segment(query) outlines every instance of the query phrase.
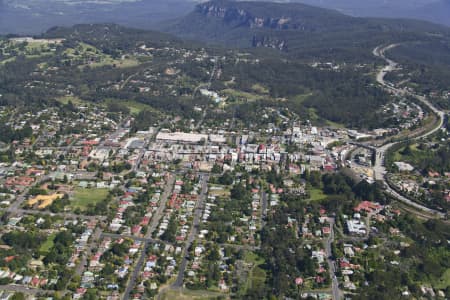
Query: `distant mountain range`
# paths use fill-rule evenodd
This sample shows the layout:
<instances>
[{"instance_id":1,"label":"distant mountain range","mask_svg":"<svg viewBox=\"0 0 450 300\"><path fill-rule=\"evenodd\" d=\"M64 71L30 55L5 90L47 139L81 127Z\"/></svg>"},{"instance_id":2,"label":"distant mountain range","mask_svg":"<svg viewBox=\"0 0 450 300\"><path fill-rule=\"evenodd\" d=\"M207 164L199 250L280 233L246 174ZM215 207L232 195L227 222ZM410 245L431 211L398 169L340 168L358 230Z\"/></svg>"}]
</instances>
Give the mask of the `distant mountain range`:
<instances>
[{"instance_id":1,"label":"distant mountain range","mask_svg":"<svg viewBox=\"0 0 450 300\"><path fill-rule=\"evenodd\" d=\"M386 0L382 1L378 0L293 0L289 2L300 2L321 7L335 9L346 14L356 16L379 17L402 18L412 18L425 20L436 23L440 23L445 25L450 26L450 0Z\"/></svg>"},{"instance_id":2,"label":"distant mountain range","mask_svg":"<svg viewBox=\"0 0 450 300\"><path fill-rule=\"evenodd\" d=\"M195 6L195 2L190 0L0 0L0 34L37 34L45 31L51 27L56 26L65 26L86 23L115 23L131 27L148 29L161 21L182 16L189 12Z\"/></svg>"},{"instance_id":3,"label":"distant mountain range","mask_svg":"<svg viewBox=\"0 0 450 300\"><path fill-rule=\"evenodd\" d=\"M328 49L329 58L345 55L348 60L357 50L359 54L354 56L360 58L366 53L370 55L368 49L382 43L428 39L435 35L442 35L449 36L450 28L422 21L403 19L362 18L345 15L336 11L297 3L247 2L239 2L227 0L214 0L209 2L198 4L193 12L179 19L165 24L161 29L166 32L176 35L183 38L223 44L227 46L244 47L259 47L272 48L303 56L325 55L324 49ZM359 52L362 48L366 50Z\"/></svg>"},{"instance_id":4,"label":"distant mountain range","mask_svg":"<svg viewBox=\"0 0 450 300\"><path fill-rule=\"evenodd\" d=\"M207 1L199 0L0 0L0 34L36 34L46 31L49 27L87 23L116 23L126 26L152 30L159 22L178 18L191 12L196 4ZM404 18L415 18L443 24L450 26L450 0L314 0L274 0L270 2L300 2L316 6L333 9L348 15L357 16Z\"/></svg>"}]
</instances>

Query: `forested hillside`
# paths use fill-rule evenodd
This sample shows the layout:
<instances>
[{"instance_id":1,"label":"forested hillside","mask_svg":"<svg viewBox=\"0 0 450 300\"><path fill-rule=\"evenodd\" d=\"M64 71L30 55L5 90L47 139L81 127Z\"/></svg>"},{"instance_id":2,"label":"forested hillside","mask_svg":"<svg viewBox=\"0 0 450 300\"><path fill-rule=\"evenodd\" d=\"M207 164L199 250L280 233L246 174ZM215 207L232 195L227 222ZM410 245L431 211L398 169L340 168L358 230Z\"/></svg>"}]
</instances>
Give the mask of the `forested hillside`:
<instances>
[{"instance_id":1,"label":"forested hillside","mask_svg":"<svg viewBox=\"0 0 450 300\"><path fill-rule=\"evenodd\" d=\"M163 29L181 37L242 47L265 47L278 49L297 57L310 57L319 56L329 58L336 58L361 60L369 59L370 49L382 43L428 39L430 33L439 33L448 37L450 32L448 28L421 21L384 19L358 18L347 16L335 11L294 3L285 4L262 2L237 2L225 0L217 0L197 5L194 12L185 17L166 25Z\"/></svg>"},{"instance_id":2,"label":"forested hillside","mask_svg":"<svg viewBox=\"0 0 450 300\"><path fill-rule=\"evenodd\" d=\"M448 97L450 90L450 40L432 40L430 41L421 41L402 44L392 49L388 54L394 59L402 64L402 69L390 75L389 79L408 87L415 89L422 94L426 94L432 97L433 101L440 107L446 109L450 108L450 101Z\"/></svg>"},{"instance_id":3,"label":"forested hillside","mask_svg":"<svg viewBox=\"0 0 450 300\"><path fill-rule=\"evenodd\" d=\"M63 43L55 47L53 52L43 48L41 52L25 43L15 50L19 55L10 57L6 54L15 46L4 40L3 64L0 68L2 103L14 104L27 103L45 103L63 97L68 93L73 96L86 101L131 101L145 104L160 112L193 116L195 105L206 105L208 101L197 92L204 83L211 79L211 87L230 101L224 109L224 116L231 116L233 111L242 122L261 122L256 111L261 104L278 109L285 107L302 116L322 122L327 120L353 127L375 128L385 120L374 112L389 101L387 94L374 86L374 79L368 72L372 69L372 65L339 64L334 67L314 64L315 60L286 59L283 53L276 50L255 49L241 58L244 53L211 46L204 51L199 43L186 42L165 34L125 28L117 25L102 24L98 25L80 25L69 28L54 28L45 33L44 38L66 38ZM218 62L212 63L213 58L192 60L184 58L194 53L203 53L223 58ZM220 70L220 74L212 77L208 73L215 66ZM178 71L176 76L167 74L168 66Z\"/></svg>"},{"instance_id":4,"label":"forested hillside","mask_svg":"<svg viewBox=\"0 0 450 300\"><path fill-rule=\"evenodd\" d=\"M388 94L376 86L375 74L384 62L373 56L372 51L376 45L400 42L402 46L394 50L399 52L399 61L409 63L419 81L429 83L423 86L445 86L445 67L439 67L438 61L447 57L449 34L448 29L425 22L366 19L349 17L334 11L298 4L283 4L259 2L237 2L218 0L198 5L193 13L167 27L168 31L178 33L179 38L164 33L128 28L113 24L79 25L71 27L55 27L43 34L43 38L64 38L63 43L49 47L14 43L4 40L0 57L1 102L10 104L25 103L45 103L68 95L87 101L131 101L147 105L155 111L197 117L193 110L196 105L206 106L208 99L199 94L199 89L209 86L229 102L222 108L217 119L239 117L242 122L260 122L257 116L258 107L288 108L299 115L320 123L333 122L355 128L375 128L382 125L387 127L390 121L382 114L381 107L390 101ZM187 41L189 37L220 44ZM428 77L418 74L416 66L420 68ZM433 74L438 74L439 80L434 80ZM438 48L438 55L430 55ZM436 61L427 61L433 56Z\"/></svg>"}]
</instances>

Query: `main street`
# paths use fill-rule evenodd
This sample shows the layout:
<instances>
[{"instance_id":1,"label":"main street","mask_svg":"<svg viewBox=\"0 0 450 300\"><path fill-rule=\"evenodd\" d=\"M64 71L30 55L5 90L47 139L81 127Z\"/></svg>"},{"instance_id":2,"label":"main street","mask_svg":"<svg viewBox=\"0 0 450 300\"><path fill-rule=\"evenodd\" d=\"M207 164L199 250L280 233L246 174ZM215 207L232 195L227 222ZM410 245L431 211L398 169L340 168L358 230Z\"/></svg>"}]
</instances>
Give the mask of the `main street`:
<instances>
[{"instance_id":1,"label":"main street","mask_svg":"<svg viewBox=\"0 0 450 300\"><path fill-rule=\"evenodd\" d=\"M373 50L374 55L385 60L389 64L377 73L377 82L385 88L393 92L397 95L410 96L414 97L431 110L439 119L437 126L419 136L410 138L416 140L425 138L435 133L444 126L445 112L438 109L423 96L415 94L405 89L396 88L393 84L389 83L384 80L386 74L396 69L398 64L385 56L385 52L398 46L398 44L392 44L384 47L380 45ZM386 152L392 147L401 142L392 142L376 148L374 170L374 175L375 179L384 181L387 193L398 200L408 205L418 209L437 216L441 218L445 218L445 214L426 207L401 195L390 187L387 181L386 176L387 172L384 164Z\"/></svg>"}]
</instances>

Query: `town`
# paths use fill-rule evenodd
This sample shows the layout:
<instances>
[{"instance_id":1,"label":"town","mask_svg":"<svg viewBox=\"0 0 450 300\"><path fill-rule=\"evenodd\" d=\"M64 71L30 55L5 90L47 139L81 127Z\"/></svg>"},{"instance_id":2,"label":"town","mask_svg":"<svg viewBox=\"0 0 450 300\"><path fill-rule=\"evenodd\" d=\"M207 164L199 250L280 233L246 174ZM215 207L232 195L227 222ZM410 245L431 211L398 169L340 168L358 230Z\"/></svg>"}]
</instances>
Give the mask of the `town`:
<instances>
[{"instance_id":1,"label":"town","mask_svg":"<svg viewBox=\"0 0 450 300\"><path fill-rule=\"evenodd\" d=\"M296 66L309 74L325 74L337 82L352 72L382 74L377 83L394 101L384 103L376 110L369 126L348 126L346 118L327 120L318 114L315 106L298 107L289 102L287 95L269 92L269 82L258 82L256 74L270 63L254 54L237 51L175 46L169 43L134 43L124 52L103 51L101 46L63 39L12 38L0 41L0 65L8 66L22 58L44 60L31 67L26 82L19 87L29 98L44 91L53 97L51 104L24 107L7 105L10 94L1 95L0 118L0 299L265 299L269 295L286 299L337 299L358 294L363 298L376 297L387 291L401 298L446 298L449 294L448 212L450 200L450 175L447 115L414 91L383 81L388 71L381 66L319 62ZM294 83L295 98L305 102L311 96L308 89L298 89ZM251 73L256 79L248 85L241 79ZM375 48L374 55L384 60L384 49ZM91 74L85 81L80 74Z\"/></svg>"},{"instance_id":2,"label":"town","mask_svg":"<svg viewBox=\"0 0 450 300\"><path fill-rule=\"evenodd\" d=\"M402 259L399 253L409 246L408 237L394 238L400 241L399 247L386 247L376 241L376 236L404 236L400 229L387 224L397 223L402 214L399 208L373 201L362 201L356 205L331 214L320 203L326 197L337 170L343 168L351 172L357 181L374 183L370 153L357 146L358 137L354 131L316 127L307 122L283 120L283 130L272 125L273 131L266 132L246 130L241 133L229 132L226 127L214 129L203 128L196 133L171 130L175 123L169 121L167 128L160 128L157 123L145 130L133 131L134 117L118 115L112 116L105 108L89 105L72 108L64 116L51 107L33 114L16 115L9 123L17 130L29 131L28 135L4 147L0 171L2 218L3 223L1 252L3 267L0 277L6 290L4 297L16 290L41 297L48 295L81 299L88 293L95 293L93 297L109 299L142 299L162 294L168 297L181 289L208 290L217 295L244 295L246 291L264 284L266 273L261 267L263 259L260 253L265 245L261 235L269 219L294 198L303 199L306 214L287 216L286 225L301 243L306 266L291 284L297 285L301 294L328 298L326 291L338 274L340 293L363 288L362 276L367 268L362 265L361 257L381 252L391 258L383 262L394 266L400 264ZM443 291L423 286L424 293L443 295ZM331 178L319 179L322 172ZM6 118L12 111L1 111ZM334 188L341 183L333 182Z\"/></svg>"}]
</instances>

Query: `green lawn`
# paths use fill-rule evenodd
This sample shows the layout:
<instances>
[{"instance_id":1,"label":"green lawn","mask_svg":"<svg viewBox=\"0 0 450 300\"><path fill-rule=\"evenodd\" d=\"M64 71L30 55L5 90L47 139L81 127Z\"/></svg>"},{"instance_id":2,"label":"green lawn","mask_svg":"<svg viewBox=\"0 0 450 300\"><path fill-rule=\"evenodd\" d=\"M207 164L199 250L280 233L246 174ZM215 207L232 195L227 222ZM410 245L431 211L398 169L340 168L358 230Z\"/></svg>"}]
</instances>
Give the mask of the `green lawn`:
<instances>
[{"instance_id":1,"label":"green lawn","mask_svg":"<svg viewBox=\"0 0 450 300\"><path fill-rule=\"evenodd\" d=\"M263 99L266 96L259 95L255 93L250 93L233 89L229 88L230 89L225 89L221 91L225 96L230 96L235 98L239 101L244 99L250 101L254 101Z\"/></svg>"},{"instance_id":2,"label":"green lawn","mask_svg":"<svg viewBox=\"0 0 450 300\"><path fill-rule=\"evenodd\" d=\"M71 101L74 105L78 105L78 106L82 105L86 105L89 103L77 97L73 96L64 96L56 99L59 102L66 105Z\"/></svg>"},{"instance_id":3,"label":"green lawn","mask_svg":"<svg viewBox=\"0 0 450 300\"><path fill-rule=\"evenodd\" d=\"M49 48L49 43L38 41L29 41L31 42L27 42L26 48L28 51L39 50L44 50Z\"/></svg>"},{"instance_id":4,"label":"green lawn","mask_svg":"<svg viewBox=\"0 0 450 300\"><path fill-rule=\"evenodd\" d=\"M100 67L110 65L114 65L119 68L126 68L136 66L140 64L140 63L136 58L132 57L124 59L113 59L111 56L104 53L100 50L91 45L83 43L79 43L76 48L70 48L65 50L65 54L72 59L83 58L86 54L90 57L96 57L100 61L90 64L89 65L91 68ZM79 68L83 68L88 65L80 65Z\"/></svg>"},{"instance_id":5,"label":"green lawn","mask_svg":"<svg viewBox=\"0 0 450 300\"><path fill-rule=\"evenodd\" d=\"M450 286L450 269L447 269L441 277L435 284L434 287L440 289L445 289Z\"/></svg>"},{"instance_id":6,"label":"green lawn","mask_svg":"<svg viewBox=\"0 0 450 300\"><path fill-rule=\"evenodd\" d=\"M54 240L56 236L56 233L54 233L48 236L46 241L41 245L39 251L44 255L48 254L48 253L53 246L54 244Z\"/></svg>"},{"instance_id":7,"label":"green lawn","mask_svg":"<svg viewBox=\"0 0 450 300\"><path fill-rule=\"evenodd\" d=\"M253 252L246 252L244 259L247 263L252 263L253 265L252 269L250 271L249 277L246 283L246 286L244 290L247 290L253 288L263 287L266 279L266 271L261 268L260 265L264 264L264 259L259 256Z\"/></svg>"},{"instance_id":8,"label":"green lawn","mask_svg":"<svg viewBox=\"0 0 450 300\"><path fill-rule=\"evenodd\" d=\"M10 62L15 61L16 57L12 57L8 58L2 61L0 61L0 65L6 64L6 63Z\"/></svg>"},{"instance_id":9,"label":"green lawn","mask_svg":"<svg viewBox=\"0 0 450 300\"><path fill-rule=\"evenodd\" d=\"M269 89L260 84L255 84L252 86L252 90L259 94L269 94Z\"/></svg>"},{"instance_id":10,"label":"green lawn","mask_svg":"<svg viewBox=\"0 0 450 300\"><path fill-rule=\"evenodd\" d=\"M209 300L216 299L219 297L225 295L221 293L203 290L194 290L182 289L177 291L171 290L165 290L160 293L160 297L158 297L158 299L169 300L193 300L191 299L200 300Z\"/></svg>"},{"instance_id":11,"label":"green lawn","mask_svg":"<svg viewBox=\"0 0 450 300\"><path fill-rule=\"evenodd\" d=\"M82 210L85 210L89 204L95 204L102 201L103 200L107 197L109 190L107 189L85 188L87 189L80 188L76 188L74 192L70 206L74 209L78 208Z\"/></svg>"},{"instance_id":12,"label":"green lawn","mask_svg":"<svg viewBox=\"0 0 450 300\"><path fill-rule=\"evenodd\" d=\"M153 109L150 105L143 103L131 100L123 101L124 100L114 99L106 99L105 102L107 104L115 102L119 102L129 108L131 113L133 114L137 114L142 111L145 110L153 110Z\"/></svg>"},{"instance_id":13,"label":"green lawn","mask_svg":"<svg viewBox=\"0 0 450 300\"><path fill-rule=\"evenodd\" d=\"M139 65L139 61L133 58L128 58L123 60L121 59L114 59L108 56L106 57L102 57L101 61L90 64L89 66L93 68L105 66L109 66L114 65L118 68L127 68ZM80 66L81 68L85 66Z\"/></svg>"},{"instance_id":14,"label":"green lawn","mask_svg":"<svg viewBox=\"0 0 450 300\"><path fill-rule=\"evenodd\" d=\"M230 195L230 191L229 187L225 185L215 184L210 184L209 193L217 197L229 197ZM216 188L223 188L221 189L214 189Z\"/></svg>"},{"instance_id":15,"label":"green lawn","mask_svg":"<svg viewBox=\"0 0 450 300\"><path fill-rule=\"evenodd\" d=\"M345 128L345 125L340 123L338 123L328 120L326 120L326 124L331 127L335 128L339 128L341 129Z\"/></svg>"},{"instance_id":16,"label":"green lawn","mask_svg":"<svg viewBox=\"0 0 450 300\"><path fill-rule=\"evenodd\" d=\"M303 103L306 99L312 95L312 93L308 93L304 94L301 94L297 95L293 98L294 102L299 103Z\"/></svg>"},{"instance_id":17,"label":"green lawn","mask_svg":"<svg viewBox=\"0 0 450 300\"><path fill-rule=\"evenodd\" d=\"M309 201L317 201L325 199L327 197L323 192L321 189L311 189L310 191L309 189L310 196Z\"/></svg>"}]
</instances>

